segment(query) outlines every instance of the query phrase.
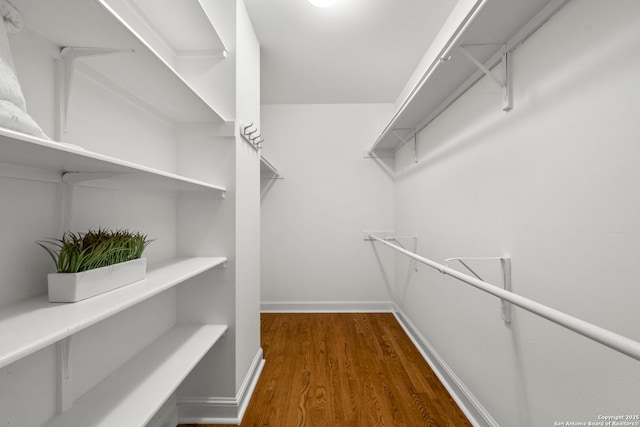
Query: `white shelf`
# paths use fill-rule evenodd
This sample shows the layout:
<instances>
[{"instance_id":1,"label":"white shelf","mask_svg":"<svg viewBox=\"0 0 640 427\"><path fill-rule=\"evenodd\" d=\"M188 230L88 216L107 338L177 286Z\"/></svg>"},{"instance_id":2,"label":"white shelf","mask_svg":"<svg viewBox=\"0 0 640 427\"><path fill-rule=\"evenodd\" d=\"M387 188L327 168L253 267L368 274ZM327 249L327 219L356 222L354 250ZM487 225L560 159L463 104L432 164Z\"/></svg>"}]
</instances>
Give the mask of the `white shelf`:
<instances>
[{"instance_id":1,"label":"white shelf","mask_svg":"<svg viewBox=\"0 0 640 427\"><path fill-rule=\"evenodd\" d=\"M152 168L92 152L69 145L49 141L6 129L0 127L0 161L8 164L37 170L39 175L49 176L49 180L61 182L63 173L68 172L97 173L114 174L108 178L90 181L91 185L100 187L138 189L146 191L207 191L226 192L224 187L184 177ZM8 174L4 170L0 174Z\"/></svg>"},{"instance_id":2,"label":"white shelf","mask_svg":"<svg viewBox=\"0 0 640 427\"><path fill-rule=\"evenodd\" d=\"M500 44L505 44L508 51L515 49L553 14L569 0L478 0L468 13L460 18L456 28L447 35L443 44L434 48L428 66L416 85L401 105L376 141L369 149L369 153L380 151L394 151L404 143L398 135L406 141L412 139L414 131L419 132L441 113L469 88L484 76L484 73L457 49L465 45L475 58L490 69L499 63L502 58Z\"/></svg>"},{"instance_id":3,"label":"white shelf","mask_svg":"<svg viewBox=\"0 0 640 427\"><path fill-rule=\"evenodd\" d=\"M0 368L99 322L205 271L226 262L227 257L199 257L195 258L178 259L150 267L145 279L101 295L74 303L49 303L47 294L14 304L0 310L0 347Z\"/></svg>"},{"instance_id":4,"label":"white shelf","mask_svg":"<svg viewBox=\"0 0 640 427\"><path fill-rule=\"evenodd\" d=\"M43 1L25 0L14 0L14 4L23 15L27 26L55 46L60 47L81 47L133 51L133 53L121 53L84 57L82 62L123 89L120 93L125 93L147 105L163 116L179 123L198 122L225 121L175 70L169 63L165 60L110 8L99 0L76 1L72 0Z\"/></svg>"},{"instance_id":5,"label":"white shelf","mask_svg":"<svg viewBox=\"0 0 640 427\"><path fill-rule=\"evenodd\" d=\"M79 426L88 427L145 426L161 406L168 399L194 367L227 330L227 325L190 325L188 326L176 326L144 350L136 355L108 377L74 402L71 409L53 418L44 426L51 427L62 427Z\"/></svg>"}]
</instances>

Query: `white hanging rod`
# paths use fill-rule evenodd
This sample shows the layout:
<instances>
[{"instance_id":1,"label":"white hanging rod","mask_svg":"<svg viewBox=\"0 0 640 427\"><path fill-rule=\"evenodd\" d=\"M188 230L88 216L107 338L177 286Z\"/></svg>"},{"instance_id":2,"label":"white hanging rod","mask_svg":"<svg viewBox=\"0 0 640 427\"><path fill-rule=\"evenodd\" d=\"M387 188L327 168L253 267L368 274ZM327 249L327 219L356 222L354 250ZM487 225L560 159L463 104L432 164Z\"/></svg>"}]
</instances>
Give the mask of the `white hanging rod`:
<instances>
[{"instance_id":1,"label":"white hanging rod","mask_svg":"<svg viewBox=\"0 0 640 427\"><path fill-rule=\"evenodd\" d=\"M640 361L640 343L595 325L511 292L505 290L500 287L496 286L437 263L400 247L374 235L368 235L371 239L384 244L409 257L437 270L443 274L448 275L513 304L586 337L626 355Z\"/></svg>"}]
</instances>

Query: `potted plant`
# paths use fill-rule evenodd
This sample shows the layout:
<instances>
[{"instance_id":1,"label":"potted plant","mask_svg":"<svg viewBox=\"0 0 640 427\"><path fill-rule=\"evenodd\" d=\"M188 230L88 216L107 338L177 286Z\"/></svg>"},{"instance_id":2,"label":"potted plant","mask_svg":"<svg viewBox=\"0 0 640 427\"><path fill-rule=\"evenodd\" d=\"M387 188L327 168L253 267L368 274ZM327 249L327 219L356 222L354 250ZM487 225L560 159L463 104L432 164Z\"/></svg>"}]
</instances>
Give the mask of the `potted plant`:
<instances>
[{"instance_id":1,"label":"potted plant","mask_svg":"<svg viewBox=\"0 0 640 427\"><path fill-rule=\"evenodd\" d=\"M50 302L76 302L143 279L146 273L146 259L141 255L151 241L143 234L126 230L112 230L98 229L80 233L66 232L61 239L48 239L36 242L47 251L55 263L57 272L48 275L48 293Z\"/></svg>"}]
</instances>

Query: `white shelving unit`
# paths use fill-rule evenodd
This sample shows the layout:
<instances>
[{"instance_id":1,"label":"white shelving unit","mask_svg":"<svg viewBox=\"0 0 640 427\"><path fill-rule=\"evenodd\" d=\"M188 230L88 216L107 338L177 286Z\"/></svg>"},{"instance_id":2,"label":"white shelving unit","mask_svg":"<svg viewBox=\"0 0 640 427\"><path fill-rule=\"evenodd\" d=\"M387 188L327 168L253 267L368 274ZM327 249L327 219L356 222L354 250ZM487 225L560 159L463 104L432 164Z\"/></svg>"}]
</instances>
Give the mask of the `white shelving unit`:
<instances>
[{"instance_id":1,"label":"white shelving unit","mask_svg":"<svg viewBox=\"0 0 640 427\"><path fill-rule=\"evenodd\" d=\"M509 104L511 80L518 76L511 76L509 71L498 73L492 69L502 62L508 71L508 59L504 56L514 50L569 0L478 0L464 16L459 17L454 29L444 36L439 46L432 46L425 70L373 145L368 150L369 155L378 156L386 152L395 152L398 148L415 139L415 135L423 129L466 91L490 71L503 87L504 101ZM502 109L509 110L512 105L507 105ZM474 60L486 69L484 71Z\"/></svg>"},{"instance_id":2,"label":"white shelving unit","mask_svg":"<svg viewBox=\"0 0 640 427\"><path fill-rule=\"evenodd\" d=\"M55 237L67 229L81 232L87 227L142 225L139 230L155 238L144 226L163 236L151 245L146 279L73 304L49 303L46 293L46 270L43 266L5 263L0 281L0 296L10 296L0 304L0 378L17 378L10 386L0 381L0 405L0 424L19 422L25 425L70 426L145 425L176 392L181 384L233 324L235 300L235 256L226 222L235 216L235 206L222 199L235 176L236 159L226 155L236 142L234 124L224 118L216 104L235 107L237 101L215 87L233 87L235 67L218 72L230 49L215 28L215 21L229 16L223 13L213 16L219 5L193 0L175 2L143 0L17 0L12 2L24 17L25 30L11 39L19 70L29 70L19 77L30 106L36 103L45 132L61 142L45 140L0 127L0 197L21 199L2 212L12 219L12 232L0 245L0 253L34 256L33 240ZM19 386L30 370L43 369L43 384L53 385L56 396L35 384ZM6 398L31 388L36 389L30 409L10 404ZM223 363L232 364L236 349L224 347ZM193 77L202 71L221 81L199 81ZM28 235L34 221L44 223L37 237ZM204 302L204 307L194 313L185 301ZM99 346L118 347L118 351L92 354ZM38 421L26 421L25 410Z\"/></svg>"},{"instance_id":3,"label":"white shelving unit","mask_svg":"<svg viewBox=\"0 0 640 427\"><path fill-rule=\"evenodd\" d=\"M149 422L155 413L172 394L197 363L226 331L227 327L223 325L191 325L174 327L157 340L118 369L106 379L76 401L71 409L57 416L44 426L49 427L86 426L99 427L124 426L144 426Z\"/></svg>"},{"instance_id":4,"label":"white shelving unit","mask_svg":"<svg viewBox=\"0 0 640 427\"><path fill-rule=\"evenodd\" d=\"M145 279L107 293L72 304L49 303L47 296L43 295L14 304L0 310L0 336L4 337L0 342L0 368L34 352L74 334L98 322L116 314L157 294L227 261L226 257L212 257L210 258L196 258L178 259L151 267Z\"/></svg>"}]
</instances>

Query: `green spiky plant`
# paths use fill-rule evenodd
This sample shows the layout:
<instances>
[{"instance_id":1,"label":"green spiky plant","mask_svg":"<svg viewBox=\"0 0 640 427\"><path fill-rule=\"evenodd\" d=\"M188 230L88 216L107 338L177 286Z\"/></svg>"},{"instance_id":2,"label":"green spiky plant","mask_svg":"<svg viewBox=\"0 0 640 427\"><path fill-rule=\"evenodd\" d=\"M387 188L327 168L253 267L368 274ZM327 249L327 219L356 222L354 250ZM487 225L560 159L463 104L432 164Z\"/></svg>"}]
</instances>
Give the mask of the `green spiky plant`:
<instances>
[{"instance_id":1,"label":"green spiky plant","mask_svg":"<svg viewBox=\"0 0 640 427\"><path fill-rule=\"evenodd\" d=\"M143 234L126 230L118 230L114 231L102 229L90 230L84 233L76 233L68 232L64 234L62 239L48 239L36 242L40 246L44 248L54 261L58 273L76 273L140 258L145 249L151 241Z\"/></svg>"}]
</instances>

